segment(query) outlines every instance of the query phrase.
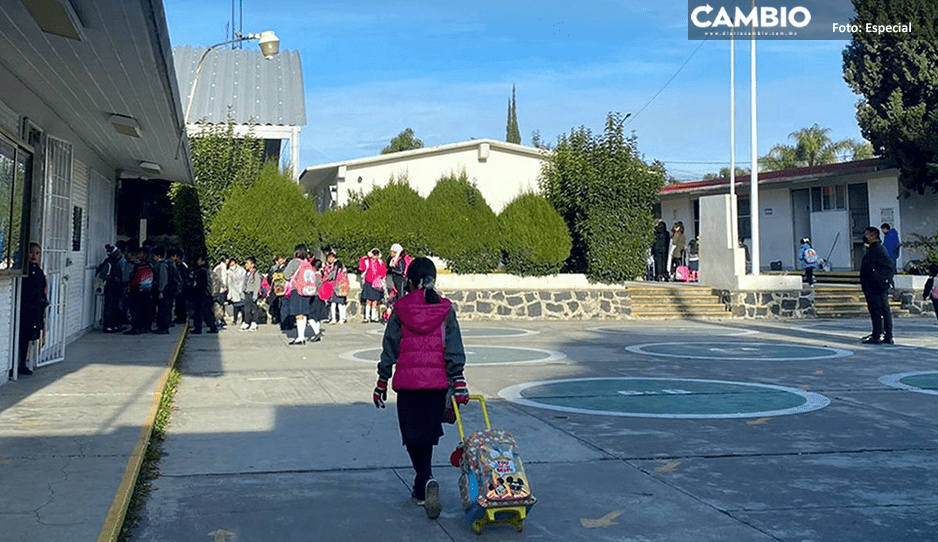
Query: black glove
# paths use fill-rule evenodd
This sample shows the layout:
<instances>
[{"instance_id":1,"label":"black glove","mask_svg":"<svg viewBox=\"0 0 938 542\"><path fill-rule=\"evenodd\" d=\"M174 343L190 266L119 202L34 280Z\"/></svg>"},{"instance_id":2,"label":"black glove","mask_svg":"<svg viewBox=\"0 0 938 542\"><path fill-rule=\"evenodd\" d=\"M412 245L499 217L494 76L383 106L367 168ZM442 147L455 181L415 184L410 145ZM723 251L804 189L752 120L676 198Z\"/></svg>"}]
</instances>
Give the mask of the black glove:
<instances>
[{"instance_id":1,"label":"black glove","mask_svg":"<svg viewBox=\"0 0 938 542\"><path fill-rule=\"evenodd\" d=\"M454 392L453 396L458 404L464 405L469 403L469 391L465 379L462 377L457 377L454 381L453 385L454 387Z\"/></svg>"},{"instance_id":2,"label":"black glove","mask_svg":"<svg viewBox=\"0 0 938 542\"><path fill-rule=\"evenodd\" d=\"M373 394L373 401L376 408L385 408L385 402L387 399L387 381L383 379L379 379L376 384Z\"/></svg>"}]
</instances>

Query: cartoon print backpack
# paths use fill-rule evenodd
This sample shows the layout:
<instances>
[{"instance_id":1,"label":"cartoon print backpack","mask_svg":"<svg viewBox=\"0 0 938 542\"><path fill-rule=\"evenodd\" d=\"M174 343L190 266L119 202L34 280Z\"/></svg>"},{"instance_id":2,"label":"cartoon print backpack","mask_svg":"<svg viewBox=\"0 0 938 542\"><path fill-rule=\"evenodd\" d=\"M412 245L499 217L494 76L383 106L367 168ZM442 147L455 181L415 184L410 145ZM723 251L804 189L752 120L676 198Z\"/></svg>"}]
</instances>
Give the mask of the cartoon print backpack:
<instances>
[{"instance_id":1,"label":"cartoon print backpack","mask_svg":"<svg viewBox=\"0 0 938 542\"><path fill-rule=\"evenodd\" d=\"M273 291L276 296L284 296L286 289L287 285L287 281L285 277L283 272L276 272L272 274L272 285Z\"/></svg>"},{"instance_id":2,"label":"cartoon print backpack","mask_svg":"<svg viewBox=\"0 0 938 542\"><path fill-rule=\"evenodd\" d=\"M688 267L683 265L680 265L675 269L674 280L686 282L690 280L690 271Z\"/></svg>"},{"instance_id":3,"label":"cartoon print backpack","mask_svg":"<svg viewBox=\"0 0 938 542\"><path fill-rule=\"evenodd\" d=\"M317 287L316 272L308 261L302 260L298 269L291 279L292 286L292 290L305 297L311 297L317 294Z\"/></svg>"},{"instance_id":4,"label":"cartoon print backpack","mask_svg":"<svg viewBox=\"0 0 938 542\"><path fill-rule=\"evenodd\" d=\"M258 294L259 298L267 298L270 293L271 288L266 276L261 275L261 282L260 289Z\"/></svg>"},{"instance_id":5,"label":"cartoon print backpack","mask_svg":"<svg viewBox=\"0 0 938 542\"><path fill-rule=\"evenodd\" d=\"M817 252L811 247L807 247L804 252L804 259L805 263L810 264L819 264L819 257Z\"/></svg>"},{"instance_id":6,"label":"cartoon print backpack","mask_svg":"<svg viewBox=\"0 0 938 542\"><path fill-rule=\"evenodd\" d=\"M339 269L336 276L335 289L335 295L340 297L344 297L348 296L350 289L350 282L347 273Z\"/></svg>"}]
</instances>

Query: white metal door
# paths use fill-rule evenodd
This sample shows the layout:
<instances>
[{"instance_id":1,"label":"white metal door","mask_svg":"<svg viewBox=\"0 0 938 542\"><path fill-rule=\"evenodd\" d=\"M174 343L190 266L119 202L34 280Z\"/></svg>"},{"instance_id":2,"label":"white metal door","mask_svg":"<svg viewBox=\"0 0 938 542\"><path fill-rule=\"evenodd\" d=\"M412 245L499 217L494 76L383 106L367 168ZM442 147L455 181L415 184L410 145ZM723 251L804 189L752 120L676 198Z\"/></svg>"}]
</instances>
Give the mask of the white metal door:
<instances>
[{"instance_id":1,"label":"white metal door","mask_svg":"<svg viewBox=\"0 0 938 542\"><path fill-rule=\"evenodd\" d=\"M66 273L66 261L69 249L70 231L70 188L72 172L72 146L68 143L49 137L47 156L42 248L42 265L48 284L48 297L50 302L45 323L45 337L38 355L37 365L44 365L64 360L65 348L65 329L67 290L69 277Z\"/></svg>"}]
</instances>

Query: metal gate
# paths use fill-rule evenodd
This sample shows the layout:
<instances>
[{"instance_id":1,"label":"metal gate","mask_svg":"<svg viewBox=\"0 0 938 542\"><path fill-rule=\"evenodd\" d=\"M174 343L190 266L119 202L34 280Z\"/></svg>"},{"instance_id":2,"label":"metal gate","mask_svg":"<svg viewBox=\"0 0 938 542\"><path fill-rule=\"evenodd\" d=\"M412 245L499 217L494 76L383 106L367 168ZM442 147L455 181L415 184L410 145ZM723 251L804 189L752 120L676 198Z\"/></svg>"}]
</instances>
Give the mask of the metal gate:
<instances>
[{"instance_id":1,"label":"metal gate","mask_svg":"<svg viewBox=\"0 0 938 542\"><path fill-rule=\"evenodd\" d=\"M69 248L70 232L69 208L72 171L72 146L65 142L49 137L46 167L46 178L42 241L42 265L48 284L48 296L50 303L46 317L44 341L37 360L37 365L44 365L64 360L65 350L65 330L67 290L69 277L66 273L66 261Z\"/></svg>"}]
</instances>

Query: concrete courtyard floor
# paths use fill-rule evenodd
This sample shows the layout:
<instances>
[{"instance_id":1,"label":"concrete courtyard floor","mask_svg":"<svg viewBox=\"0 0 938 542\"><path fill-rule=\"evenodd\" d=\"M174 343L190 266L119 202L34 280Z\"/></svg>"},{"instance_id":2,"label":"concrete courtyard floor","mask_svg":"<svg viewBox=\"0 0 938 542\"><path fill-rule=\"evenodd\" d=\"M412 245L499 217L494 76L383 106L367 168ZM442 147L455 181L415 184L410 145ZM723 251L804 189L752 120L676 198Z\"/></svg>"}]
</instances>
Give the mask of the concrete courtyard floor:
<instances>
[{"instance_id":1,"label":"concrete courtyard floor","mask_svg":"<svg viewBox=\"0 0 938 542\"><path fill-rule=\"evenodd\" d=\"M896 320L896 346L862 346L858 339L868 332L868 320L724 321L667 320L538 322L520 321L463 323L469 389L486 396L493 425L512 431L520 446L532 489L538 500L520 533L507 526L488 527L481 536L509 540L724 541L934 540L938 525L938 329L932 316ZM457 488L458 471L447 460L460 438L450 425L433 459L445 510L434 522L408 499L412 472L398 432L393 392L388 410L378 410L370 403L382 326L354 323L326 327L324 341L295 348L271 325L254 332L224 331L218 335L187 336L178 326L172 335L130 337L89 333L68 347L65 360L0 388L0 541L107 540L114 531L114 513L126 493L128 476L175 350L184 347L178 366L182 374L156 480L131 541L216 541L477 540L460 506ZM470 430L481 424L477 408L463 409Z\"/></svg>"},{"instance_id":2,"label":"concrete courtyard floor","mask_svg":"<svg viewBox=\"0 0 938 542\"><path fill-rule=\"evenodd\" d=\"M475 322L462 325L469 357L466 375L472 392L486 395L493 424L515 433L537 502L520 533L507 526L489 527L483 535L510 540L624 540L721 541L934 540L938 525L938 394L938 328L930 318L897 320L896 346L861 346L867 320L782 321ZM253 334L228 330L217 336L189 336L179 367L182 375L160 471L133 540L187 541L358 540L476 540L458 502L458 470L447 463L458 442L457 428L451 426L434 456L434 471L441 484L444 512L433 522L408 500L412 472L399 436L393 402L383 411L370 404L382 327L353 323L326 327L324 341L295 348L270 325ZM500 391L526 383L595 378L516 394L530 401L519 405L500 397ZM785 403L808 402L787 389L821 395L812 410L784 412ZM707 387L707 382L769 385L750 392ZM465 411L470 428L482 423L471 407ZM910 372L914 386L896 387L886 376L901 384Z\"/></svg>"}]
</instances>

